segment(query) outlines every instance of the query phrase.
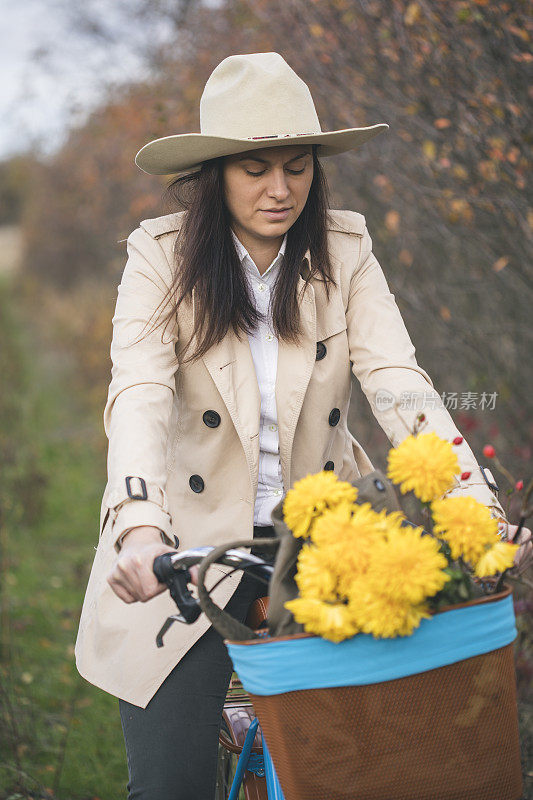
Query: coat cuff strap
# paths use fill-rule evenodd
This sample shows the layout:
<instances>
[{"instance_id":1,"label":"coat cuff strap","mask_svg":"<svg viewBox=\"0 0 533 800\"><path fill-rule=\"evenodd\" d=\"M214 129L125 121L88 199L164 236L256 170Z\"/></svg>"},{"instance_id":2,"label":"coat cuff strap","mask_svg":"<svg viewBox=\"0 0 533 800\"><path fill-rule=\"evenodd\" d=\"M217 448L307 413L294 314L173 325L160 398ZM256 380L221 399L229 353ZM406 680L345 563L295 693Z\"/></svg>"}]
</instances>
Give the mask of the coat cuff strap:
<instances>
[{"instance_id":1,"label":"coat cuff strap","mask_svg":"<svg viewBox=\"0 0 533 800\"><path fill-rule=\"evenodd\" d=\"M161 537L161 541L166 545L178 549L179 547L179 540L177 536L173 534L173 542L169 537L164 531L160 529L159 532ZM139 526L133 526L135 527L128 528L123 532L115 542L115 548L118 552L122 547L123 541L127 534Z\"/></svg>"},{"instance_id":2,"label":"coat cuff strap","mask_svg":"<svg viewBox=\"0 0 533 800\"><path fill-rule=\"evenodd\" d=\"M159 528L168 539L171 546L173 536L171 530L172 522L166 493L162 487L154 482L146 481L142 476L128 476L124 477L124 482L115 486L104 499L108 510L102 528L105 527L108 516L111 521L111 530L116 552L120 552L120 539L129 528L147 525Z\"/></svg>"},{"instance_id":3,"label":"coat cuff strap","mask_svg":"<svg viewBox=\"0 0 533 800\"><path fill-rule=\"evenodd\" d=\"M123 483L121 483L110 491L106 499L106 505L118 512L123 504L137 501L142 502L149 501L158 504L163 510L168 511L168 502L166 493L159 484L153 482L147 481L143 478L138 476L126 476Z\"/></svg>"},{"instance_id":4,"label":"coat cuff strap","mask_svg":"<svg viewBox=\"0 0 533 800\"><path fill-rule=\"evenodd\" d=\"M172 521L170 515L158 505L150 501L132 500L127 503L123 504L117 513L114 508L109 510L112 520L112 533L115 549L118 553L121 548L120 540L127 530L133 527L146 526L152 526L158 528L167 536L169 545L173 546Z\"/></svg>"}]
</instances>

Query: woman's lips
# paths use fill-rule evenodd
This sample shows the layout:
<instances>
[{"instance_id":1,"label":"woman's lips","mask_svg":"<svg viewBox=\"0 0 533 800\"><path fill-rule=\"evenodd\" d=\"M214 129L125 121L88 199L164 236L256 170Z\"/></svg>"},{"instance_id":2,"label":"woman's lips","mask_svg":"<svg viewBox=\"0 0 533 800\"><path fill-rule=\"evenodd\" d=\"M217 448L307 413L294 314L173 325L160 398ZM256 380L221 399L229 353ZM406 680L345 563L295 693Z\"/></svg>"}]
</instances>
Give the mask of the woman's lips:
<instances>
[{"instance_id":1,"label":"woman's lips","mask_svg":"<svg viewBox=\"0 0 533 800\"><path fill-rule=\"evenodd\" d=\"M289 216L290 208L278 211L262 210L262 211L269 219L276 220L284 220Z\"/></svg>"}]
</instances>

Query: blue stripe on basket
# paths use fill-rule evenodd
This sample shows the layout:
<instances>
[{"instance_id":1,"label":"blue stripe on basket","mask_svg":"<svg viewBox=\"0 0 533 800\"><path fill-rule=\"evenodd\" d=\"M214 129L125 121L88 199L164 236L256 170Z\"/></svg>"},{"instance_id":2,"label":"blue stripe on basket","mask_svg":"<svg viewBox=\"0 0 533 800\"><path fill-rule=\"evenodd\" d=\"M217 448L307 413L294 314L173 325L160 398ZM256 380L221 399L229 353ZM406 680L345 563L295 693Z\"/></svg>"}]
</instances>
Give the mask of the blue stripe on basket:
<instances>
[{"instance_id":1,"label":"blue stripe on basket","mask_svg":"<svg viewBox=\"0 0 533 800\"><path fill-rule=\"evenodd\" d=\"M253 644L226 643L232 661L246 691L260 695L271 695L294 690L379 683L434 669L500 648L512 642L517 635L512 596L503 599L443 612L421 623L411 636L392 639L376 639L368 634L359 634L342 642L334 643L316 636L280 641L266 637Z\"/></svg>"}]
</instances>

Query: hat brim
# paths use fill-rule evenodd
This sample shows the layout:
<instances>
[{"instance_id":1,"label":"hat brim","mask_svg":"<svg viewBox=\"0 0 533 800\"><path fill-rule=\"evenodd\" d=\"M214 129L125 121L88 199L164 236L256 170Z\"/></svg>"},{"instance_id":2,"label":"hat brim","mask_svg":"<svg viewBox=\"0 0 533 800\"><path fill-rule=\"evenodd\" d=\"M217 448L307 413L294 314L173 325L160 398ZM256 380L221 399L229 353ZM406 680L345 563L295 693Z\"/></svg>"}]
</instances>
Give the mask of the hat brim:
<instances>
[{"instance_id":1,"label":"hat brim","mask_svg":"<svg viewBox=\"0 0 533 800\"><path fill-rule=\"evenodd\" d=\"M302 135L268 136L257 139L239 139L205 135L200 133L178 134L156 139L143 146L135 156L135 163L145 173L157 175L165 175L194 170L207 160L262 148L300 144L319 144L319 156L327 156L340 154L356 148L390 127L385 123L379 123L371 126L347 129L336 131Z\"/></svg>"}]
</instances>

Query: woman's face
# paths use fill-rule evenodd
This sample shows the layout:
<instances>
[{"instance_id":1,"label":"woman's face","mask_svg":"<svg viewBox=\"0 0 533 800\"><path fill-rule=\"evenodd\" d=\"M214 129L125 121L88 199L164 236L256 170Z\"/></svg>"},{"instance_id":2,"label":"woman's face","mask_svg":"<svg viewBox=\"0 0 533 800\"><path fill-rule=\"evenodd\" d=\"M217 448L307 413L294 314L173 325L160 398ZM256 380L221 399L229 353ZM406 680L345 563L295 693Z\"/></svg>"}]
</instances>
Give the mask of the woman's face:
<instances>
[{"instance_id":1,"label":"woman's face","mask_svg":"<svg viewBox=\"0 0 533 800\"><path fill-rule=\"evenodd\" d=\"M247 237L264 240L279 238L292 226L305 206L313 177L312 145L292 145L259 149L226 157L223 166L224 184L226 203L232 218L232 225L237 235L241 232Z\"/></svg>"}]
</instances>

